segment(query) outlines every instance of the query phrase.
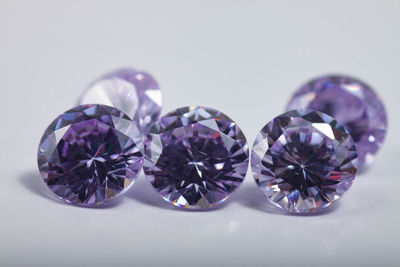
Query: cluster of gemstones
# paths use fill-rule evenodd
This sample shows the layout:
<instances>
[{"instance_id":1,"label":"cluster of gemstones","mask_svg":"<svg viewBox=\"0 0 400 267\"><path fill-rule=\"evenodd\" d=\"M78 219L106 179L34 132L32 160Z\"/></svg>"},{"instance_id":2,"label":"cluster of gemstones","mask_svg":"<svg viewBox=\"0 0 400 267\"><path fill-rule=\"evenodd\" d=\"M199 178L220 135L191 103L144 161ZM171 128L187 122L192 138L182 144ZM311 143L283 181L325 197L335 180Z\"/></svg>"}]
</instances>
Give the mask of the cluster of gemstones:
<instances>
[{"instance_id":1,"label":"cluster of gemstones","mask_svg":"<svg viewBox=\"0 0 400 267\"><path fill-rule=\"evenodd\" d=\"M40 142L38 154L38 164L43 179L51 191L59 198L70 204L90 206L103 203L125 192L131 186L143 167L145 175L155 190L167 201L176 206L195 209L211 208L227 199L242 184L247 172L249 160L249 149L245 136L237 124L227 116L219 111L207 107L193 106L179 108L161 117L161 91L155 79L148 73L131 69L122 69L104 76L92 83L84 92L79 101L79 106L65 112L56 118L46 130ZM342 76L324 76L308 82L293 95L287 107L287 112L278 116L265 125L256 138L251 153L251 167L256 183L271 203L289 212L304 213L315 211L327 207L339 199L351 186L359 168L364 168L371 164L386 135L387 121L384 105L375 92L366 84L356 79Z\"/></svg>"}]
</instances>

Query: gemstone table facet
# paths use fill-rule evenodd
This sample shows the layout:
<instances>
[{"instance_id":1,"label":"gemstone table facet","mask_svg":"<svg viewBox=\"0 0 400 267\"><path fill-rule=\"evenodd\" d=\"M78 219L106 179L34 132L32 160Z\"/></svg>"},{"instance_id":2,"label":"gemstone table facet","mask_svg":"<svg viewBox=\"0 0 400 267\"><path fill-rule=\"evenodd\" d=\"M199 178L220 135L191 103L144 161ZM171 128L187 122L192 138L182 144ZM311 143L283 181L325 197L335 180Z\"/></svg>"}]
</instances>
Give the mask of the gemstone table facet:
<instances>
[{"instance_id":1,"label":"gemstone table facet","mask_svg":"<svg viewBox=\"0 0 400 267\"><path fill-rule=\"evenodd\" d=\"M46 130L40 142L38 153L38 164L41 175L49 188L57 197L70 204L89 206L105 202L126 191L133 183L143 164L143 144L141 135L139 130L129 117L117 109L103 105L82 105L67 111L56 118Z\"/></svg>"},{"instance_id":2,"label":"gemstone table facet","mask_svg":"<svg viewBox=\"0 0 400 267\"><path fill-rule=\"evenodd\" d=\"M225 115L214 109L202 107L185 107L173 111L162 117L151 128L145 140L145 153L144 172L156 191L160 193L165 200L176 206L195 209L213 207L224 200L240 186L246 174L248 166L248 147L245 137L237 124Z\"/></svg>"},{"instance_id":3,"label":"gemstone table facet","mask_svg":"<svg viewBox=\"0 0 400 267\"><path fill-rule=\"evenodd\" d=\"M328 206L340 198L351 185L357 172L357 152L356 147L349 133L344 127L331 117L321 112L308 110L286 112L271 121L259 132L252 149L251 160L252 172L257 184L271 203L289 212L305 213L319 210Z\"/></svg>"},{"instance_id":4,"label":"gemstone table facet","mask_svg":"<svg viewBox=\"0 0 400 267\"><path fill-rule=\"evenodd\" d=\"M346 127L350 133L358 149L359 163L360 167L367 166L373 162L375 156L382 144L385 138L387 127L387 117L384 105L382 101L376 93L372 90L370 86L359 80L345 76L331 75L317 78L307 83L298 90L291 99L286 110L305 109L314 109L325 113L331 116Z\"/></svg>"},{"instance_id":5,"label":"gemstone table facet","mask_svg":"<svg viewBox=\"0 0 400 267\"><path fill-rule=\"evenodd\" d=\"M158 84L152 76L146 72L125 68L127 69L121 69L106 75L92 83L84 92L80 99L79 104L102 104L114 107L127 115L140 125L141 130L145 135L151 126L158 118L161 112L162 94Z\"/></svg>"}]
</instances>

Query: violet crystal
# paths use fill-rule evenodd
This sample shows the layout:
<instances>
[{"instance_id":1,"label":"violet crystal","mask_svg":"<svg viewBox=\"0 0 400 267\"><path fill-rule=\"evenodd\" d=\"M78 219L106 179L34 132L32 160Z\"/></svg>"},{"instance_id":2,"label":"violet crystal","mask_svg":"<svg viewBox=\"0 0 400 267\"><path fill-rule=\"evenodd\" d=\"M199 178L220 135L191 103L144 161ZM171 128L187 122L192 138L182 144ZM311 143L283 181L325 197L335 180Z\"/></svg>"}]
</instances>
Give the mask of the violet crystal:
<instances>
[{"instance_id":1,"label":"violet crystal","mask_svg":"<svg viewBox=\"0 0 400 267\"><path fill-rule=\"evenodd\" d=\"M146 176L156 190L162 195L164 199L177 206L196 209L201 208L210 208L223 201L240 186L246 174L248 166L248 146L244 135L236 123L220 112L210 108L200 107L184 107L171 112L159 119L150 130L145 143L145 156L144 169Z\"/></svg>"},{"instance_id":2,"label":"violet crystal","mask_svg":"<svg viewBox=\"0 0 400 267\"><path fill-rule=\"evenodd\" d=\"M79 101L79 104L102 104L114 107L128 115L139 127L143 134L146 134L148 130L158 118L161 110L161 106L162 96L161 91L157 82L150 74L146 72L128 68L124 68L108 74L93 82L84 92Z\"/></svg>"},{"instance_id":3,"label":"violet crystal","mask_svg":"<svg viewBox=\"0 0 400 267\"><path fill-rule=\"evenodd\" d=\"M378 95L365 83L357 79L344 76L334 75L317 78L303 85L293 96L288 105L287 110L302 109L312 109L321 111L333 117L347 128L356 144L358 151L360 168L369 165L373 160L385 138L387 126L387 118L385 109L382 101Z\"/></svg>"},{"instance_id":4,"label":"violet crystal","mask_svg":"<svg viewBox=\"0 0 400 267\"><path fill-rule=\"evenodd\" d=\"M351 185L357 172L357 153L356 148L350 135L344 127L331 117L321 112L309 110L287 112L275 118L264 127L256 138L252 151L251 160L253 175L259 187L267 197L271 203L290 212L303 213L315 211L327 207L340 198Z\"/></svg>"},{"instance_id":5,"label":"violet crystal","mask_svg":"<svg viewBox=\"0 0 400 267\"><path fill-rule=\"evenodd\" d=\"M143 149L142 138L139 130L129 117L120 111L111 107L102 105L82 105L67 111L56 118L46 130L40 142L38 153L38 163L41 175L50 190L67 203L86 206L103 203L124 192L132 185L134 180L142 168L143 158Z\"/></svg>"}]
</instances>

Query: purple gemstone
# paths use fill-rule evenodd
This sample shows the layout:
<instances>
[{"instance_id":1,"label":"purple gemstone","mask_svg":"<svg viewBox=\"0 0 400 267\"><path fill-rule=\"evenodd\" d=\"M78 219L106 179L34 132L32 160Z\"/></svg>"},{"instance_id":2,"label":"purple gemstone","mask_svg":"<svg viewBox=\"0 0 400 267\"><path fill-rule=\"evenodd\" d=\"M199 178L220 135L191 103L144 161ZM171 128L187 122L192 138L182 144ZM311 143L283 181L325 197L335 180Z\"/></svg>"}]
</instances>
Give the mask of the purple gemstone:
<instances>
[{"instance_id":1,"label":"purple gemstone","mask_svg":"<svg viewBox=\"0 0 400 267\"><path fill-rule=\"evenodd\" d=\"M290 212L303 213L315 211L328 206L340 198L351 185L357 172L357 150L350 135L344 127L331 117L318 111L304 110L300 111L291 111L283 114L270 121L261 131L257 137L253 146L251 158L252 171L257 184L267 197L271 203Z\"/></svg>"},{"instance_id":2,"label":"purple gemstone","mask_svg":"<svg viewBox=\"0 0 400 267\"><path fill-rule=\"evenodd\" d=\"M173 111L160 118L151 129L145 141L145 156L144 169L146 176L156 190L168 201L177 206L196 209L201 208L210 208L223 201L240 186L246 174L248 166L248 147L245 137L237 124L225 115L213 109L202 107L185 107Z\"/></svg>"},{"instance_id":3,"label":"purple gemstone","mask_svg":"<svg viewBox=\"0 0 400 267\"><path fill-rule=\"evenodd\" d=\"M159 117L161 109L162 95L159 86L154 78L149 74L145 72L127 68L115 71L97 80L89 86L81 97L79 104L102 104L114 107L126 114L140 125L141 131L145 134L152 125Z\"/></svg>"},{"instance_id":4,"label":"purple gemstone","mask_svg":"<svg viewBox=\"0 0 400 267\"><path fill-rule=\"evenodd\" d=\"M376 93L365 83L353 78L342 76L325 76L313 80L301 87L293 96L288 105L287 110L304 109L312 109L321 111L333 117L345 126L349 131L353 139L357 146L359 158L360 167L364 167L372 163L375 154L377 153L385 138L387 126L387 118L384 106L382 101Z\"/></svg>"},{"instance_id":5,"label":"purple gemstone","mask_svg":"<svg viewBox=\"0 0 400 267\"><path fill-rule=\"evenodd\" d=\"M50 190L67 203L87 206L101 203L109 200L115 196L123 193L129 188L140 171L143 163L143 145L140 131L128 116L114 108L102 105L82 105L67 111L56 118L46 130L40 142L38 153L38 164L42 177Z\"/></svg>"}]
</instances>

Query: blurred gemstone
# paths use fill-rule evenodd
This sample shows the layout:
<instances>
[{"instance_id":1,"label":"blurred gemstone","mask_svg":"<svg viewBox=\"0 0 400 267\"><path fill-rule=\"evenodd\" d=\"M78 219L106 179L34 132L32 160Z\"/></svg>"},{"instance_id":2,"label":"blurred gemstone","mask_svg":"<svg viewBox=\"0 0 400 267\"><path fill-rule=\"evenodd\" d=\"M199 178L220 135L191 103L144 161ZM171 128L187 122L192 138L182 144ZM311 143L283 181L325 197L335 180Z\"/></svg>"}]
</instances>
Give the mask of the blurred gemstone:
<instances>
[{"instance_id":1,"label":"blurred gemstone","mask_svg":"<svg viewBox=\"0 0 400 267\"><path fill-rule=\"evenodd\" d=\"M116 109L105 105L82 105L67 111L56 118L46 130L40 142L38 153L38 163L41 175L50 190L67 203L88 206L105 202L126 191L132 184L142 167L143 161L143 145L140 131L128 116Z\"/></svg>"},{"instance_id":2,"label":"blurred gemstone","mask_svg":"<svg viewBox=\"0 0 400 267\"><path fill-rule=\"evenodd\" d=\"M347 128L357 146L360 168L371 164L375 155L381 146L385 138L387 126L387 118L385 109L382 101L376 93L368 85L361 81L350 77L333 76L326 76L315 79L302 86L293 96L288 105L287 110L304 109L312 109L321 111L333 117Z\"/></svg>"},{"instance_id":3,"label":"blurred gemstone","mask_svg":"<svg viewBox=\"0 0 400 267\"><path fill-rule=\"evenodd\" d=\"M327 207L340 198L350 187L355 177L357 170L357 151L351 136L345 128L331 117L321 112L309 110L291 111L278 116L267 124L258 135L253 146L251 158L252 171L257 184L271 203L290 212L303 213L315 211Z\"/></svg>"},{"instance_id":4,"label":"blurred gemstone","mask_svg":"<svg viewBox=\"0 0 400 267\"><path fill-rule=\"evenodd\" d=\"M214 109L202 107L185 107L173 111L162 117L152 126L145 142L145 156L144 169L146 176L156 190L168 201L177 206L188 208L210 208L223 201L240 186L246 174L248 166L248 147L245 137L237 124L225 115Z\"/></svg>"},{"instance_id":5,"label":"blurred gemstone","mask_svg":"<svg viewBox=\"0 0 400 267\"><path fill-rule=\"evenodd\" d=\"M139 124L141 131L145 134L152 125L159 117L161 109L162 95L159 86L154 78L149 74L145 72L132 69L122 69L104 76L93 83L86 89L78 104L102 104L114 107L123 112Z\"/></svg>"}]
</instances>

